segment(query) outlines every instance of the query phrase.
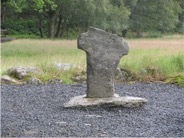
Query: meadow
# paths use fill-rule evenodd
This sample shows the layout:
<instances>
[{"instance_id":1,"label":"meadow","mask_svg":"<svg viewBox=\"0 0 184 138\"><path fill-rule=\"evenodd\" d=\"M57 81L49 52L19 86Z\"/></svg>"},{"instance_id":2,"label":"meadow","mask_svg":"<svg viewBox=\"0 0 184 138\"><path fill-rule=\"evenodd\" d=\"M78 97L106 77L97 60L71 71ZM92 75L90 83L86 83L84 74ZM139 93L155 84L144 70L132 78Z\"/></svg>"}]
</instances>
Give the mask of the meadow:
<instances>
[{"instance_id":1,"label":"meadow","mask_svg":"<svg viewBox=\"0 0 184 138\"><path fill-rule=\"evenodd\" d=\"M64 80L64 83L72 83L71 77L77 72L84 71L86 70L86 59L85 52L77 49L77 40L66 40L30 39L18 39L13 41L1 44L1 75L6 74L7 69L17 66L31 67L39 67L45 72L44 75L41 75L38 77L44 81L47 81L52 78L60 78ZM170 79L171 82L176 82L178 81L183 83L184 73L184 36L177 36L173 37L167 37L152 39L126 39L130 45L130 51L128 55L122 58L119 64L119 67L128 69L132 71L136 74L141 71L147 69L152 69L156 70L156 74L148 74L137 77L137 80L142 81L166 81ZM72 70L63 72L63 71L57 72L59 71L52 66L57 63L68 63L77 65L81 67L80 70Z\"/></svg>"}]
</instances>

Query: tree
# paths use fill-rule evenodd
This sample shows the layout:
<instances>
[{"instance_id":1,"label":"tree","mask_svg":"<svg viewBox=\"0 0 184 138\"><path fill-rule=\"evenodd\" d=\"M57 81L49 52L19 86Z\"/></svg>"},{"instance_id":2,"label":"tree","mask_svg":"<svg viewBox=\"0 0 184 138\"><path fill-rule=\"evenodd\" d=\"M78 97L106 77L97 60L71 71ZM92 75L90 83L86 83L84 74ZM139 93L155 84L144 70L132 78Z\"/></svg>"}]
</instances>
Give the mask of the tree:
<instances>
[{"instance_id":1,"label":"tree","mask_svg":"<svg viewBox=\"0 0 184 138\"><path fill-rule=\"evenodd\" d=\"M148 0L138 0L131 14L131 22L130 20L131 28L135 31L163 31L161 32L168 31L172 31L175 27L178 22L178 14L181 13L181 8L179 4L176 0Z\"/></svg>"},{"instance_id":2,"label":"tree","mask_svg":"<svg viewBox=\"0 0 184 138\"><path fill-rule=\"evenodd\" d=\"M182 9L182 11L179 15L179 21L176 27L177 31L177 32L182 33L184 33L184 1L182 0L177 1L179 2Z\"/></svg>"},{"instance_id":3,"label":"tree","mask_svg":"<svg viewBox=\"0 0 184 138\"><path fill-rule=\"evenodd\" d=\"M46 36L49 38L59 38L65 36L70 30L77 32L82 31L86 31L89 26L97 27L113 33L121 34L125 37L127 29L130 29L134 31L160 31L164 32L171 31L175 29L177 24L177 30L182 30L183 22L183 14L181 13L181 9L183 2L183 0L123 0L2 0L4 10L1 19L3 19L1 24L5 25L4 20L7 14L9 20L14 20L15 23L21 21L20 24L29 20L35 25L34 29L29 30L33 30L37 27L37 31L31 31L37 35L39 31L41 37ZM21 27L15 31L22 32ZM25 24L23 28L31 26ZM4 11L8 11L6 15ZM6 22L10 24L14 22Z\"/></svg>"},{"instance_id":4,"label":"tree","mask_svg":"<svg viewBox=\"0 0 184 138\"><path fill-rule=\"evenodd\" d=\"M129 19L130 11L126 6L125 8L124 1L125 0L110 0L110 2L107 19L106 18L107 24L107 28L105 29L111 30L111 32L115 33L119 33L123 31L123 30L128 28L128 23Z\"/></svg>"},{"instance_id":5,"label":"tree","mask_svg":"<svg viewBox=\"0 0 184 138\"><path fill-rule=\"evenodd\" d=\"M61 9L62 2L68 1L66 0L56 0L58 1L52 0L8 0L7 4L11 6L16 12L23 13L25 10L32 11L33 14L34 12L34 16L36 15L39 21L39 28L41 35L42 36L43 36L42 25L41 19L45 20L48 24L48 36L49 38L53 38L54 36L55 22L58 16Z\"/></svg>"},{"instance_id":6,"label":"tree","mask_svg":"<svg viewBox=\"0 0 184 138\"><path fill-rule=\"evenodd\" d=\"M118 3L112 0L89 0L91 1L83 0L30 0L9 0L9 5L11 5L18 12L24 12L24 10L27 10L34 11L34 16L36 15L39 21L39 28L41 36L43 36L42 25L43 27L41 20L45 20L48 24L48 38L62 37L64 33L65 32L70 28L79 27L84 28L86 31L89 26L93 26L98 27L102 29L105 29L111 32L120 32L122 29L127 28L128 22L128 17L130 13L128 9L124 6L123 0L119 0L119 2Z\"/></svg>"},{"instance_id":7,"label":"tree","mask_svg":"<svg viewBox=\"0 0 184 138\"><path fill-rule=\"evenodd\" d=\"M11 33L28 34L34 34L38 35L38 30L40 30L39 20L41 20L41 18L38 18L38 13L35 8L39 8L39 3L35 3L36 1L35 2L28 0L29 1L23 0L3 0L3 6L2 15L4 15L4 18L1 17L2 20L3 18L2 25L0 26L7 28ZM41 33L42 38L43 37L43 33Z\"/></svg>"}]
</instances>

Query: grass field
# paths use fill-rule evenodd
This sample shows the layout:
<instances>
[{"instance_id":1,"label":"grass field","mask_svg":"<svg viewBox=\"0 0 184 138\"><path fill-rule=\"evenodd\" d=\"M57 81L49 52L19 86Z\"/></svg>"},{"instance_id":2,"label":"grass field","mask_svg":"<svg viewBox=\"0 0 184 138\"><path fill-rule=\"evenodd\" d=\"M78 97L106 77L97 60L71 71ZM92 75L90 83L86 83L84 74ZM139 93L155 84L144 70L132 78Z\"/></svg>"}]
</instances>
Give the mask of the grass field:
<instances>
[{"instance_id":1,"label":"grass field","mask_svg":"<svg viewBox=\"0 0 184 138\"><path fill-rule=\"evenodd\" d=\"M56 69L55 71L51 66L57 63L69 63L79 65L82 67L82 70L85 70L86 66L86 62L85 53L82 51L77 49L77 40L49 40L27 39L19 39L14 41L3 43L1 47L1 75L6 74L6 69L16 66L23 66L28 67L32 66L35 67L39 67L45 71L45 76L40 76L46 80L52 77L61 77L65 78L67 83L71 83L69 78L72 76L71 72L58 74ZM174 76L184 76L184 36L179 36L177 37L167 37L156 39L128 39L130 46L130 51L128 55L122 58L120 62L119 67L127 68L137 72L142 69L150 68L154 68L158 70L157 78L168 78Z\"/></svg>"},{"instance_id":2,"label":"grass field","mask_svg":"<svg viewBox=\"0 0 184 138\"><path fill-rule=\"evenodd\" d=\"M169 76L170 75L174 75L180 73L184 73L184 38L180 39L153 39L147 39L129 40L130 46L131 44L130 54L121 60L120 65L121 66L126 66L133 69L139 69L143 68L152 67L159 68L160 73L163 75Z\"/></svg>"}]
</instances>

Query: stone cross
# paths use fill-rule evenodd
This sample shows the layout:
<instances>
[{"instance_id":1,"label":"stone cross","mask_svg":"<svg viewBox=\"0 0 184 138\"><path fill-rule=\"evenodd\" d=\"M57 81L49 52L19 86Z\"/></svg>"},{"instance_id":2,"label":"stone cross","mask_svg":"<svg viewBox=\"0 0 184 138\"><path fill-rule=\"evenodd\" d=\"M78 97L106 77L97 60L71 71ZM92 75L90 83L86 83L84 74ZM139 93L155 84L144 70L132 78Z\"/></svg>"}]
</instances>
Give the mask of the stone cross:
<instances>
[{"instance_id":1,"label":"stone cross","mask_svg":"<svg viewBox=\"0 0 184 138\"><path fill-rule=\"evenodd\" d=\"M115 90L114 85L114 72L119 63L121 57L128 54L129 48L128 44L122 37L118 37L116 34L112 34L96 28L90 27L88 31L89 32L83 33L78 37L78 48L85 51L87 55L87 98L107 98L114 97Z\"/></svg>"},{"instance_id":2,"label":"stone cross","mask_svg":"<svg viewBox=\"0 0 184 138\"><path fill-rule=\"evenodd\" d=\"M100 106L108 106L113 107L111 106L120 107L137 107L142 105L149 101L148 100L144 98L126 96L124 97L120 97L119 95L115 94L114 81L114 74L116 67L117 67L121 57L128 54L129 48L128 43L122 38L117 36L117 35L109 33L97 28L90 27L88 31L89 32L83 33L78 37L78 48L85 51L87 55L87 94L85 95L77 96L72 98L71 100L64 104L64 107L69 108L78 108L76 107L82 108Z\"/></svg>"}]
</instances>

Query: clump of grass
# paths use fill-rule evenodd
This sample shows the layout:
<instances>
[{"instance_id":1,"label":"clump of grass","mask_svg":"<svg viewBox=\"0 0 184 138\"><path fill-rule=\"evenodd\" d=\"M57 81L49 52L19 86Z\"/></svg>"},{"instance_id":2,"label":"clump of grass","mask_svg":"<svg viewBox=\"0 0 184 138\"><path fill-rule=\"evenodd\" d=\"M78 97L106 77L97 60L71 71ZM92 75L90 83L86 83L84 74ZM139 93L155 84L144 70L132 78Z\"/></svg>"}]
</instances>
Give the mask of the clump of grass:
<instances>
[{"instance_id":1,"label":"clump of grass","mask_svg":"<svg viewBox=\"0 0 184 138\"><path fill-rule=\"evenodd\" d=\"M129 63L129 61L125 62L122 62L122 64L120 64L120 67L131 69L137 74L137 79L143 81L154 81L152 80L158 81L162 81L167 79L165 78L170 78L171 76L175 76L179 74L181 76L184 72L184 55L182 54L177 54L179 55L164 56L156 57L156 58L149 56L151 55L137 58L135 58L134 62ZM140 75L139 71L144 70L146 71L146 75ZM179 79L174 79L175 80L179 82L182 82L179 76ZM123 64L124 63L126 64Z\"/></svg>"},{"instance_id":2,"label":"clump of grass","mask_svg":"<svg viewBox=\"0 0 184 138\"><path fill-rule=\"evenodd\" d=\"M73 79L72 79L75 74L80 74L78 73L82 72L82 69L77 67L72 67L68 70L65 70L56 68L54 64L43 64L40 66L39 67L41 70L42 68L43 74L31 74L32 77L35 77L39 79L43 82L45 83L49 82L49 81L54 79L58 79L63 80L61 81L65 84L72 84L74 83Z\"/></svg>"},{"instance_id":3,"label":"clump of grass","mask_svg":"<svg viewBox=\"0 0 184 138\"><path fill-rule=\"evenodd\" d=\"M184 76L178 75L179 76L174 76L167 79L166 82L166 83L175 84L179 86L184 87Z\"/></svg>"},{"instance_id":4,"label":"clump of grass","mask_svg":"<svg viewBox=\"0 0 184 138\"><path fill-rule=\"evenodd\" d=\"M174 56L176 55L170 56L162 57L158 60L158 64L160 67L161 74L162 74L168 77L172 75L178 74L178 73L182 74L184 71L184 55L182 54L177 54L179 55Z\"/></svg>"}]
</instances>

